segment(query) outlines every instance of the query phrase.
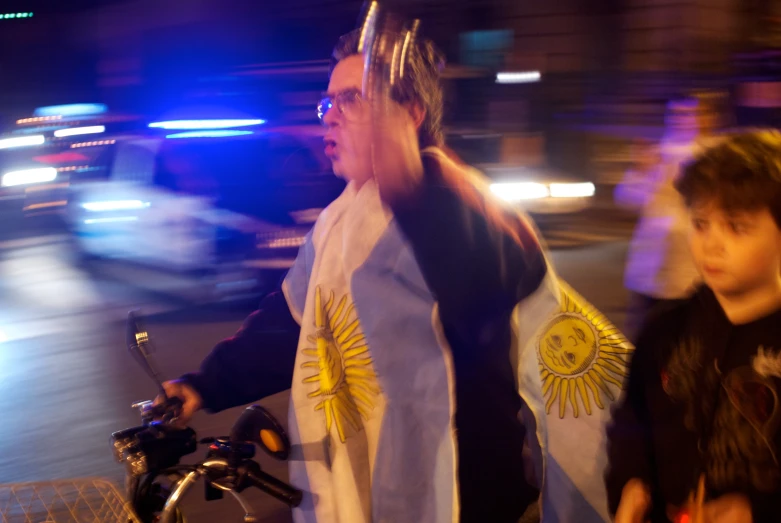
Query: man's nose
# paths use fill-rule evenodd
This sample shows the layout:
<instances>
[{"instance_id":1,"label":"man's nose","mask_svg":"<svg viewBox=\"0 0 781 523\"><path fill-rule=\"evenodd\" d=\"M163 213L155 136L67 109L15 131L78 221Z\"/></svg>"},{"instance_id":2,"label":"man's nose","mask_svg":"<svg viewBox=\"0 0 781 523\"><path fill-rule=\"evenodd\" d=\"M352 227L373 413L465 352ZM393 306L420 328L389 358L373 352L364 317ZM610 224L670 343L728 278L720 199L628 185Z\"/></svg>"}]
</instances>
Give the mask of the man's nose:
<instances>
[{"instance_id":1,"label":"man's nose","mask_svg":"<svg viewBox=\"0 0 781 523\"><path fill-rule=\"evenodd\" d=\"M323 116L322 122L328 127L332 127L338 124L340 115L337 107L333 106L327 110Z\"/></svg>"}]
</instances>

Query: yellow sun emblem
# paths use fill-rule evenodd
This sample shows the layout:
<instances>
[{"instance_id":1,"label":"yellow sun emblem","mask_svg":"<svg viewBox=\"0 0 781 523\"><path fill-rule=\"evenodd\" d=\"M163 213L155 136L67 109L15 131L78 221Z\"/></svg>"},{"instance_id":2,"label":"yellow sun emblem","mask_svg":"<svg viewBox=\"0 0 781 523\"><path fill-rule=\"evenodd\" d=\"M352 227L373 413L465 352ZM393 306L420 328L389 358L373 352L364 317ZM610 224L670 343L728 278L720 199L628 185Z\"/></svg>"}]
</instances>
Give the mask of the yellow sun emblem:
<instances>
[{"instance_id":1,"label":"yellow sun emblem","mask_svg":"<svg viewBox=\"0 0 781 523\"><path fill-rule=\"evenodd\" d=\"M334 309L334 295L332 291L326 304L322 303L321 289L318 285L315 291L315 336L308 336L308 342L315 344L315 348L304 348L301 353L316 359L302 363L301 368L317 369L317 373L304 379L303 383L318 383L318 388L307 395L311 398L323 397L314 410L324 410L328 433L335 424L341 442L346 442L348 426L358 433L363 427L363 421L374 406L376 397L380 392L369 354L369 349L357 318L351 320L354 310L354 304L347 305L348 297L344 295Z\"/></svg>"},{"instance_id":2,"label":"yellow sun emblem","mask_svg":"<svg viewBox=\"0 0 781 523\"><path fill-rule=\"evenodd\" d=\"M581 403L587 414L592 415L591 398L599 409L605 409L602 394L612 402L616 397L610 387L621 390L631 355L634 349L625 337L597 310L571 289L562 284L561 310L546 326L538 340L538 356L543 388L543 395L547 397L546 410L549 415L554 404L558 401L559 417L564 419L569 402L575 418L579 417L579 407Z\"/></svg>"}]
</instances>

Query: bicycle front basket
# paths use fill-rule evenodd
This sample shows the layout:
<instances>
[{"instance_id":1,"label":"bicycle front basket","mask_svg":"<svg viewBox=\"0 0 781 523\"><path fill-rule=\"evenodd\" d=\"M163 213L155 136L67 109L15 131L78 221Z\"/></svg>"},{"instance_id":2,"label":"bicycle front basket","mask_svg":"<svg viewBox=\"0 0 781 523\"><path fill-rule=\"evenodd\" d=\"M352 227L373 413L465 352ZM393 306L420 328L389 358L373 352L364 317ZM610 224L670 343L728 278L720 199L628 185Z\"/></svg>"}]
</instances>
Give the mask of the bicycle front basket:
<instances>
[{"instance_id":1,"label":"bicycle front basket","mask_svg":"<svg viewBox=\"0 0 781 523\"><path fill-rule=\"evenodd\" d=\"M0 523L139 523L120 491L108 480L96 478L9 484L0 484Z\"/></svg>"}]
</instances>

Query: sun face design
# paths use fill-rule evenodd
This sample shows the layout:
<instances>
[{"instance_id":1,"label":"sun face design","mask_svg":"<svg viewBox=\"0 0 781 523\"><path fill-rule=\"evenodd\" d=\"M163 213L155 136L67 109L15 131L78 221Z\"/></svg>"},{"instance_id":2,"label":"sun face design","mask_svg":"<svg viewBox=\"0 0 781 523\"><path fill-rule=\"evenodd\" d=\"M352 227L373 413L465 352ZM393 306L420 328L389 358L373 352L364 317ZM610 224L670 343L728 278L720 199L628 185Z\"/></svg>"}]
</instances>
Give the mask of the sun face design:
<instances>
[{"instance_id":1,"label":"sun face design","mask_svg":"<svg viewBox=\"0 0 781 523\"><path fill-rule=\"evenodd\" d=\"M537 342L539 366L541 374L543 395L547 398L546 410L549 415L554 405L558 401L559 418L564 418L569 404L575 417L579 416L581 404L588 415L592 415L592 400L600 410L606 408L602 396L613 402L616 396L611 388L621 389L623 380L627 375L628 362L634 349L622 334L598 311L570 288L562 284L561 310L545 327Z\"/></svg>"},{"instance_id":2,"label":"sun face design","mask_svg":"<svg viewBox=\"0 0 781 523\"><path fill-rule=\"evenodd\" d=\"M310 398L322 397L322 401L315 406L315 410L324 410L327 430L331 434L332 426L336 427L340 439L343 444L349 435L348 428L356 432L362 430L364 421L374 406L376 397L380 392L369 354L369 349L357 318L353 319L354 305L349 303L347 294L335 306L333 291L326 303L322 302L321 287L315 288L315 335L307 338L315 347L302 349L302 353L314 359L301 364L302 369L314 369L317 373L303 379L303 384L316 383L318 388L308 394Z\"/></svg>"}]
</instances>

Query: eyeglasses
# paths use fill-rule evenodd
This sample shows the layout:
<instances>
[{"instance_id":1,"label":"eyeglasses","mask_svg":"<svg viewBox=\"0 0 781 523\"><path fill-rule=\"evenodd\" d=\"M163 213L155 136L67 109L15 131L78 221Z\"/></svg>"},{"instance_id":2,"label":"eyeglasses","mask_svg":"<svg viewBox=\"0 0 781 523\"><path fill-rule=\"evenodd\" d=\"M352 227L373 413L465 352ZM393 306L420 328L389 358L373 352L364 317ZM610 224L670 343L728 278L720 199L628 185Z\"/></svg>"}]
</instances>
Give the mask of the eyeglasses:
<instances>
[{"instance_id":1,"label":"eyeglasses","mask_svg":"<svg viewBox=\"0 0 781 523\"><path fill-rule=\"evenodd\" d=\"M356 89L349 89L340 92L332 96L326 96L322 98L317 107L317 114L321 123L325 124L324 119L326 114L334 107L338 110L339 114L343 115L348 118L357 114L364 101L360 91Z\"/></svg>"}]
</instances>

